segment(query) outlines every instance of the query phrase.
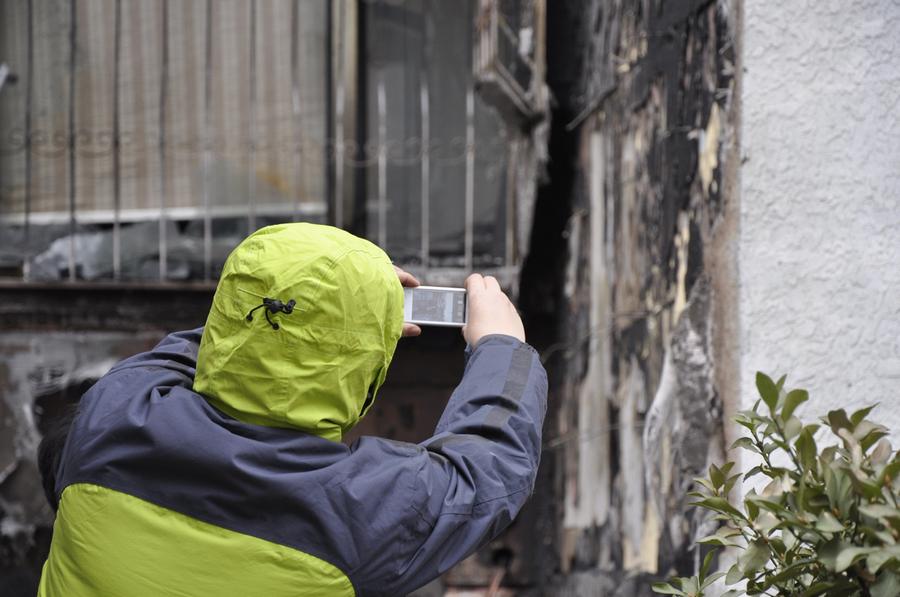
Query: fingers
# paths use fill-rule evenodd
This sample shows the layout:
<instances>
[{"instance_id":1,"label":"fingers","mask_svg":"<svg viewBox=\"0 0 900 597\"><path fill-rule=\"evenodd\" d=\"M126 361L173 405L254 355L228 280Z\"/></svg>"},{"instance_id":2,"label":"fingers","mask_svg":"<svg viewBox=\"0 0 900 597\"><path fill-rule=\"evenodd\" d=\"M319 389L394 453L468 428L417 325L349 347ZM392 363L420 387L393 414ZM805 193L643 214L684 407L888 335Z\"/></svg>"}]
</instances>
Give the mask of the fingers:
<instances>
[{"instance_id":1,"label":"fingers","mask_svg":"<svg viewBox=\"0 0 900 597\"><path fill-rule=\"evenodd\" d=\"M400 268L394 265L394 269L402 286L413 288L419 286L420 282L411 274ZM401 332L401 337L412 337L419 336L422 332L421 328L417 325L408 323L404 323Z\"/></svg>"},{"instance_id":2,"label":"fingers","mask_svg":"<svg viewBox=\"0 0 900 597\"><path fill-rule=\"evenodd\" d=\"M398 267L395 264L394 268L400 282L403 287L416 287L420 285L420 282L411 274Z\"/></svg>"},{"instance_id":3,"label":"fingers","mask_svg":"<svg viewBox=\"0 0 900 597\"><path fill-rule=\"evenodd\" d=\"M481 274L473 273L465 279L465 288L469 294L477 294L485 290L485 280Z\"/></svg>"},{"instance_id":4,"label":"fingers","mask_svg":"<svg viewBox=\"0 0 900 597\"><path fill-rule=\"evenodd\" d=\"M502 292L502 290L497 279L493 276L487 276L483 278L485 287L486 290L491 291Z\"/></svg>"},{"instance_id":5,"label":"fingers","mask_svg":"<svg viewBox=\"0 0 900 597\"><path fill-rule=\"evenodd\" d=\"M472 274L467 278L465 283L468 295L467 322L462 331L464 337L469 344L473 346L477 344L481 338L494 334L508 335L516 338L524 342L524 329L520 318L514 306L502 289L497 279L492 276L483 276L479 274Z\"/></svg>"}]
</instances>

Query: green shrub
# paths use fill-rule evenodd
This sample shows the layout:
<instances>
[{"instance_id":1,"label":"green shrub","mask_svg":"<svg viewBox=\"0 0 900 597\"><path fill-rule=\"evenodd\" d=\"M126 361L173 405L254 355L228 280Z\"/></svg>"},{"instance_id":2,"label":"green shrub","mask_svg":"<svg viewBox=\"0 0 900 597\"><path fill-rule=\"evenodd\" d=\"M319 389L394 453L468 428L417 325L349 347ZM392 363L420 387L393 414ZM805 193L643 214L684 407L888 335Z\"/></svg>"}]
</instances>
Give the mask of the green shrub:
<instances>
[{"instance_id":1,"label":"green shrub","mask_svg":"<svg viewBox=\"0 0 900 597\"><path fill-rule=\"evenodd\" d=\"M655 593L699 597L721 576L730 589L724 595L897 597L900 593L900 535L900 454L894 452L887 439L888 429L867 419L874 406L848 414L843 410L832 411L817 424L804 425L793 411L809 398L805 389L783 390L784 376L777 382L759 372L755 381L761 397L751 410L739 412L734 420L748 431L732 445L753 453L753 461L761 463L744 474L732 474L733 461L721 467L710 466L708 478L696 479L698 490L689 494L697 499L691 504L710 511L723 523L716 533L698 541L712 547L697 576L652 585ZM746 483L759 474L769 479L762 491L748 490L740 506L732 505L727 496L738 482ZM714 555L724 547L736 547L737 561L726 573L709 574ZM814 436L823 425L838 439L820 450Z\"/></svg>"}]
</instances>

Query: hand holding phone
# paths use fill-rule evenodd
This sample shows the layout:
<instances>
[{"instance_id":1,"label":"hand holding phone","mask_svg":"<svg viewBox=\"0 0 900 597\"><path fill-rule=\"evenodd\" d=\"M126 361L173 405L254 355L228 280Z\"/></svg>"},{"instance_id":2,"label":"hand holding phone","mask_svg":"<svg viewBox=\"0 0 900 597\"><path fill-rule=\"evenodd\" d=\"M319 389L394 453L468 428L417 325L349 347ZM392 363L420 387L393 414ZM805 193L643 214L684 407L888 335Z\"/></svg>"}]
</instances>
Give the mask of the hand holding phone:
<instances>
[{"instance_id":1,"label":"hand holding phone","mask_svg":"<svg viewBox=\"0 0 900 597\"><path fill-rule=\"evenodd\" d=\"M404 288L404 325L415 327L419 325L461 327L467 343L474 346L482 337L492 334L508 335L525 342L524 327L516 309L500 287L496 279L491 276L484 277L479 274L471 274L466 281L466 288L421 286Z\"/></svg>"},{"instance_id":2,"label":"hand holding phone","mask_svg":"<svg viewBox=\"0 0 900 597\"><path fill-rule=\"evenodd\" d=\"M484 277L479 274L472 274L467 278L465 283L467 294L467 322L462 331L467 343L472 346L476 345L482 337L493 334L500 334L512 336L524 342L525 338L524 327L516 309L509 299L502 290L497 280L491 276Z\"/></svg>"}]
</instances>

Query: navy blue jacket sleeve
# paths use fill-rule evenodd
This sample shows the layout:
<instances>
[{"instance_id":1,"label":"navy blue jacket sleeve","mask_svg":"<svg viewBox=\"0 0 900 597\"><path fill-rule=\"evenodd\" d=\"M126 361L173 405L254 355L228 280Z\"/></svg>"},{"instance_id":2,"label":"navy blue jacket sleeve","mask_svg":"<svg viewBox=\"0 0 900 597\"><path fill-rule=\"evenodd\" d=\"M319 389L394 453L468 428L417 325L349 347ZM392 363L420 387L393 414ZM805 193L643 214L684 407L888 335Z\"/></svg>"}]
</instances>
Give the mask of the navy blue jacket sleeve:
<instances>
[{"instance_id":1,"label":"navy blue jacket sleeve","mask_svg":"<svg viewBox=\"0 0 900 597\"><path fill-rule=\"evenodd\" d=\"M501 532L517 514L533 490L540 457L541 430L546 410L547 378L536 351L528 345L508 336L495 335L484 338L468 355L464 376L452 395L433 437L418 445L385 444L385 440L363 437L355 447L355 457L366 453L373 471L363 471L341 487L343 491L376 499L378 505L355 522L366 530L356 535L356 549L363 550L360 567L349 574L361 595L403 595L438 576Z\"/></svg>"},{"instance_id":2,"label":"navy blue jacket sleeve","mask_svg":"<svg viewBox=\"0 0 900 597\"><path fill-rule=\"evenodd\" d=\"M137 354L117 363L91 388L82 397L78 408L79 412L72 424L74 431L70 430L56 474L55 493L57 500L65 487L66 469L67 463L72 460L72 452L78 443L83 443L85 437L94 437L106 428L110 420L103 418L103 425L99 428L95 427L97 417L93 416L100 396L104 394L116 395L118 403L124 406L131 402L130 398L164 393L175 387L192 388L197 359L203 327L192 330L168 334L150 351ZM99 408L108 408L107 403Z\"/></svg>"}]
</instances>

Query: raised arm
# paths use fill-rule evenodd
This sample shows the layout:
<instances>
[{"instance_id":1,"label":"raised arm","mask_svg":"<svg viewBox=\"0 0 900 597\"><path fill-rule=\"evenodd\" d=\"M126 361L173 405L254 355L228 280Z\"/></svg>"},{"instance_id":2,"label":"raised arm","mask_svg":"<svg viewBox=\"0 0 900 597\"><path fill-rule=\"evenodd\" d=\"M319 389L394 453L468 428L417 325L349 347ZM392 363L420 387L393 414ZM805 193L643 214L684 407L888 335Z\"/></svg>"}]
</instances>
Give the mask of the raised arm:
<instances>
[{"instance_id":1,"label":"raised arm","mask_svg":"<svg viewBox=\"0 0 900 597\"><path fill-rule=\"evenodd\" d=\"M541 429L546 409L547 377L535 350L525 343L519 316L493 280L479 278L466 281L469 292L469 323L464 333L470 342L463 379L453 393L433 437L417 446L407 446L366 437L356 446L356 455L369 464L343 489L360 496L368 494L378 502L353 525L356 543L361 552L360 567L349 574L362 595L403 595L438 576L501 532L516 516L533 489L540 458ZM482 285L472 292L473 282Z\"/></svg>"}]
</instances>

